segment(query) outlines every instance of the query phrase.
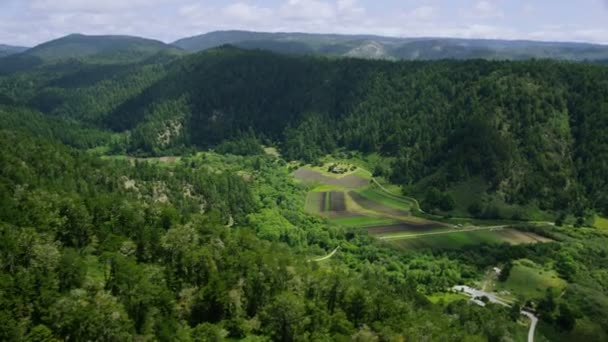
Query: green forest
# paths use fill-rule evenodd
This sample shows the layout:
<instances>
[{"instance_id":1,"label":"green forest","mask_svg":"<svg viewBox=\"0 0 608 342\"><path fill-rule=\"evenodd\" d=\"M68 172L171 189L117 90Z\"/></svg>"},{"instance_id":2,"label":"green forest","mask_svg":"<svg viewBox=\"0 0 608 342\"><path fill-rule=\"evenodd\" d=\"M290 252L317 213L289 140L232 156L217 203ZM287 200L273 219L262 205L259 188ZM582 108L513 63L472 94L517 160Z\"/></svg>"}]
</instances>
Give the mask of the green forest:
<instances>
[{"instance_id":1,"label":"green forest","mask_svg":"<svg viewBox=\"0 0 608 342\"><path fill-rule=\"evenodd\" d=\"M455 60L400 62L312 56L291 56L225 46L194 54L166 53L138 45L133 55L106 50L56 60L52 51L41 50L38 62L30 65L19 59L0 68L0 341L527 341L529 322L519 311L533 312L540 320L536 341L608 340L608 176L608 65L543 60L515 61ZM394 242L376 236L366 225L403 220L439 223L441 231L464 229L439 242L434 236ZM365 222L307 211L311 194L323 192L324 211L335 211L329 202L338 190L359 201L345 204L369 215ZM493 242L489 239L463 244L447 238L486 229L536 237L534 243ZM510 300L508 307L481 296L477 305L452 288L464 284L499 291ZM378 188L343 185L328 165L347 165L344 177L358 177ZM294 173L305 168L325 172L325 178L312 184L294 179ZM360 207L384 201L382 218ZM493 268L503 269L494 280Z\"/></svg>"}]
</instances>

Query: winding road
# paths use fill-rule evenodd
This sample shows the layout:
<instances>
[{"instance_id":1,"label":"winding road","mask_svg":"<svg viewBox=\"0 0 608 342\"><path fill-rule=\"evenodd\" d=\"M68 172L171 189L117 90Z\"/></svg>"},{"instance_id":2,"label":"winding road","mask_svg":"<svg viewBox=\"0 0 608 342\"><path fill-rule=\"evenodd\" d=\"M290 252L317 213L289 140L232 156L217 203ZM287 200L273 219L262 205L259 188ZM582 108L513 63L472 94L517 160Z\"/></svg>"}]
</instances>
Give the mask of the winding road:
<instances>
[{"instance_id":1,"label":"winding road","mask_svg":"<svg viewBox=\"0 0 608 342\"><path fill-rule=\"evenodd\" d=\"M326 256L320 258L307 260L310 262L312 261L314 262L318 262L323 261L329 259L335 255L338 250L339 250L340 246L337 246L332 252Z\"/></svg>"},{"instance_id":2,"label":"winding road","mask_svg":"<svg viewBox=\"0 0 608 342\"><path fill-rule=\"evenodd\" d=\"M522 311L521 314L526 316L531 319L531 324L528 335L528 342L534 342L534 336L536 327L538 323L538 318L534 315L531 313L526 311Z\"/></svg>"},{"instance_id":3,"label":"winding road","mask_svg":"<svg viewBox=\"0 0 608 342\"><path fill-rule=\"evenodd\" d=\"M470 296L474 302L481 306L485 305L484 303L474 299L477 298L486 297L492 303L498 304L507 307L511 307L508 301L499 297L492 293L487 292L475 289L468 286L454 286L452 289L455 291L464 293ZM538 323L538 317L531 313L527 311L522 310L521 314L527 317L531 320L531 323L528 334L528 342L534 342L534 338L536 327Z\"/></svg>"}]
</instances>

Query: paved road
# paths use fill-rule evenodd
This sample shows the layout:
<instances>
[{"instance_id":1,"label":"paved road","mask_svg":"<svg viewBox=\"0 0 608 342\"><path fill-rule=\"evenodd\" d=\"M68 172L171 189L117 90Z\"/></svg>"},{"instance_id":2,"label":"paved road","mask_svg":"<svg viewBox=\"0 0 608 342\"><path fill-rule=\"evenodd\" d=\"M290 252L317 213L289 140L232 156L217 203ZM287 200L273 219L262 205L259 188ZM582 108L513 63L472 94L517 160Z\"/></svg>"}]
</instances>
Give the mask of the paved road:
<instances>
[{"instance_id":1,"label":"paved road","mask_svg":"<svg viewBox=\"0 0 608 342\"><path fill-rule=\"evenodd\" d=\"M538 318L534 315L533 314L526 311L522 311L521 314L526 316L531 319L531 324L528 335L528 342L534 342L534 336L536 327L538 323Z\"/></svg>"},{"instance_id":2,"label":"paved road","mask_svg":"<svg viewBox=\"0 0 608 342\"><path fill-rule=\"evenodd\" d=\"M338 251L340 247L338 246L329 254L327 256L315 259L308 260L311 261L318 262L329 259L330 258L334 256L337 251Z\"/></svg>"},{"instance_id":3,"label":"paved road","mask_svg":"<svg viewBox=\"0 0 608 342\"><path fill-rule=\"evenodd\" d=\"M511 304L507 301L499 297L492 293L487 292L475 289L468 286L454 286L452 289L456 291L465 293L473 298L480 297L487 297L491 303L495 303L507 307L511 307ZM531 323L528 335L528 342L534 342L535 329L538 323L538 318L533 314L529 312L525 311L521 311L521 314L531 319ZM474 302L480 305L485 305L483 302L477 301Z\"/></svg>"}]
</instances>

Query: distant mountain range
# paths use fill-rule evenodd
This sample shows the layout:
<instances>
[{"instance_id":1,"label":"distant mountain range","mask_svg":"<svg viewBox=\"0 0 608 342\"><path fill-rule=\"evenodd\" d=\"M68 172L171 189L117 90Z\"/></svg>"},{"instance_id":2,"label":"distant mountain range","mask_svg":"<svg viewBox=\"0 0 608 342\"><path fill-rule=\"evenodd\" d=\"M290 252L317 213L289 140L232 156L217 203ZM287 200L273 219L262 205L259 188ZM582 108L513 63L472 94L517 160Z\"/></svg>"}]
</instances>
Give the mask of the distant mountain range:
<instances>
[{"instance_id":1,"label":"distant mountain range","mask_svg":"<svg viewBox=\"0 0 608 342\"><path fill-rule=\"evenodd\" d=\"M44 43L16 54L0 59L0 71L17 71L45 64L55 63L60 61L73 60L85 61L98 64L116 64L138 62L161 54L170 55L184 54L183 50L156 40L127 36L90 36L78 34L74 34Z\"/></svg>"},{"instance_id":2,"label":"distant mountain range","mask_svg":"<svg viewBox=\"0 0 608 342\"><path fill-rule=\"evenodd\" d=\"M558 59L579 61L586 60L594 61L608 59L608 46L583 43L578 43L469 39L439 38L399 38L368 35L347 35L292 33L273 33L238 31L217 31L176 41L172 44L192 53L221 45L229 44L244 48L258 48L282 53L319 54L366 58L419 60L454 59L501 59L518 60L536 58Z\"/></svg>"},{"instance_id":3,"label":"distant mountain range","mask_svg":"<svg viewBox=\"0 0 608 342\"><path fill-rule=\"evenodd\" d=\"M4 45L0 45L0 72L18 71L45 64L49 64L67 60L80 60L88 63L117 64L137 62L158 56L173 56L197 52L224 45L232 45L246 49L262 49L280 53L400 60L475 59L501 60L550 59L599 62L608 60L608 46L595 44L577 43L439 38L401 38L366 35L313 34L303 33L274 33L239 31L217 31L192 37L181 39L171 44L166 44L160 41L130 36L91 36L74 34L44 43L30 49Z\"/></svg>"},{"instance_id":4,"label":"distant mountain range","mask_svg":"<svg viewBox=\"0 0 608 342\"><path fill-rule=\"evenodd\" d=\"M24 47L7 45L0 44L0 57L3 57L23 52L27 50L29 48Z\"/></svg>"}]
</instances>

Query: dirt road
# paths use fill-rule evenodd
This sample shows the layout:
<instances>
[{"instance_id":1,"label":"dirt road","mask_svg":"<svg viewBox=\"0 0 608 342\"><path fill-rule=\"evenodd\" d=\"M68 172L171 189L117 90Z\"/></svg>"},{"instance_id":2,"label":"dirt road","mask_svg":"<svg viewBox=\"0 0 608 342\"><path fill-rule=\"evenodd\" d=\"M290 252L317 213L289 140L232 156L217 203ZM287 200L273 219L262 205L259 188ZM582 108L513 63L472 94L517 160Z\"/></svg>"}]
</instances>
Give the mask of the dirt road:
<instances>
[{"instance_id":1,"label":"dirt road","mask_svg":"<svg viewBox=\"0 0 608 342\"><path fill-rule=\"evenodd\" d=\"M482 306L486 304L474 299L484 297L488 298L489 302L501 305L507 307L511 307L511 304L506 300L499 297L492 293L487 292L475 289L468 286L454 286L452 289L455 291L464 293L470 296L474 301L476 303ZM538 323L538 318L533 314L527 311L522 310L521 314L527 317L531 320L531 323L528 334L528 342L534 342L534 338L536 327Z\"/></svg>"}]
</instances>

